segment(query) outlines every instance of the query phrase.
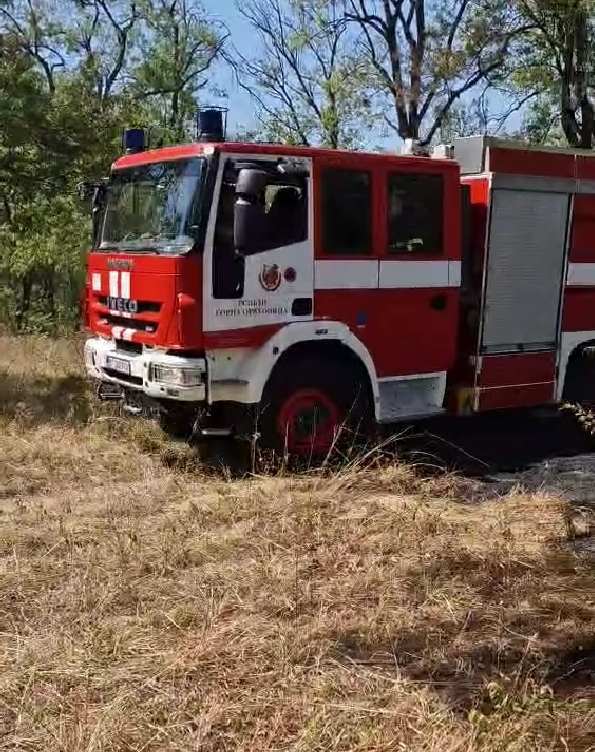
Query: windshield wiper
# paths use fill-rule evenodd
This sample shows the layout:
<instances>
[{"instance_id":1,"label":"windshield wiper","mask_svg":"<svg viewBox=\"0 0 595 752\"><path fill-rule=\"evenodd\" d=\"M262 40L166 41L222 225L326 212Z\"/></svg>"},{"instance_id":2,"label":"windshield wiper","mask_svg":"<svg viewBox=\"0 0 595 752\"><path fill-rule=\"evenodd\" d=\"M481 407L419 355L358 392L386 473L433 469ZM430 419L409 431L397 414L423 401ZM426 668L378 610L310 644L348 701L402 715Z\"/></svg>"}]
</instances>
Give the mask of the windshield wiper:
<instances>
[{"instance_id":1,"label":"windshield wiper","mask_svg":"<svg viewBox=\"0 0 595 752\"><path fill-rule=\"evenodd\" d=\"M134 253L150 252L156 254L163 254L168 255L188 252L195 245L195 241L190 240L186 242L169 241L162 239L145 239L119 243L102 243L97 250L101 252Z\"/></svg>"},{"instance_id":2,"label":"windshield wiper","mask_svg":"<svg viewBox=\"0 0 595 752\"><path fill-rule=\"evenodd\" d=\"M124 241L120 243L102 243L99 247L99 251L112 251L126 253L130 253L146 251L152 251L159 250L158 246L149 244L156 241L142 242L136 240L129 242Z\"/></svg>"}]
</instances>

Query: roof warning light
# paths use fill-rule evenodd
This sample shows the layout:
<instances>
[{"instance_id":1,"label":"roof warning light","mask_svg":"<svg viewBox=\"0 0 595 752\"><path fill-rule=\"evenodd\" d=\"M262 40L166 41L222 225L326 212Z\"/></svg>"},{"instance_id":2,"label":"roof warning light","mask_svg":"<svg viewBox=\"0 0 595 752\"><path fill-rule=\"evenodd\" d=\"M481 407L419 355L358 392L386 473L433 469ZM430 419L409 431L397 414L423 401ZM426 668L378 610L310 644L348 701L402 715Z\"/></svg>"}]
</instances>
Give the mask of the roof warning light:
<instances>
[{"instance_id":1,"label":"roof warning light","mask_svg":"<svg viewBox=\"0 0 595 752\"><path fill-rule=\"evenodd\" d=\"M225 142L228 108L219 106L207 106L209 107L199 108L196 114L197 138L200 142L206 143L210 142L215 143L220 143Z\"/></svg>"},{"instance_id":2,"label":"roof warning light","mask_svg":"<svg viewBox=\"0 0 595 752\"><path fill-rule=\"evenodd\" d=\"M124 129L122 138L123 146L126 154L132 154L144 151L146 146L146 135L144 129L140 128L132 128L130 129Z\"/></svg>"}]
</instances>

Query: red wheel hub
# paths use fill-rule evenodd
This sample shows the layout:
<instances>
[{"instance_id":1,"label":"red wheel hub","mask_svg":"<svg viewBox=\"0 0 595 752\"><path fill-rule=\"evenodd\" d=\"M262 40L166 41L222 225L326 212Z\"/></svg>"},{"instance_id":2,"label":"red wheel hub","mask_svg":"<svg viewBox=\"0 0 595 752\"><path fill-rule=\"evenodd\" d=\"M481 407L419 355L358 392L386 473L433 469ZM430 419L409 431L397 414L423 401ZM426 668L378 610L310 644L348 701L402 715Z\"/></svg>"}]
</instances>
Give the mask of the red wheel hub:
<instances>
[{"instance_id":1,"label":"red wheel hub","mask_svg":"<svg viewBox=\"0 0 595 752\"><path fill-rule=\"evenodd\" d=\"M326 453L331 449L335 436L335 430L341 426L341 413L334 401L323 391L316 389L301 389L292 394L282 405L278 415L277 428L283 443L287 442L287 446L289 453L301 456Z\"/></svg>"}]
</instances>

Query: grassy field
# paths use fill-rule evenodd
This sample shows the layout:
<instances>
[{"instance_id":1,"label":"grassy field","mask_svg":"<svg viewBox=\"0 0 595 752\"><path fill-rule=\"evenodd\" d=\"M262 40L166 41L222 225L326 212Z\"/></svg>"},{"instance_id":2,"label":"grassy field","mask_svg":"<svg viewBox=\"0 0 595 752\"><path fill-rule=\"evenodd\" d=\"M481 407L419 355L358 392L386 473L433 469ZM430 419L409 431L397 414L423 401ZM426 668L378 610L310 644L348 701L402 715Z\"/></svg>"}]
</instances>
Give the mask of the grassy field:
<instances>
[{"instance_id":1,"label":"grassy field","mask_svg":"<svg viewBox=\"0 0 595 752\"><path fill-rule=\"evenodd\" d=\"M595 597L594 562L571 548L574 511L562 498L518 492L501 499L483 499L480 486L450 477L426 479L398 463L360 472L353 467L332 476L266 477L234 482L206 475L167 445L155 426L122 418L96 405L85 388L77 343L0 337L0 750L85 752L227 750L474 752L595 751L593 674Z\"/></svg>"}]
</instances>

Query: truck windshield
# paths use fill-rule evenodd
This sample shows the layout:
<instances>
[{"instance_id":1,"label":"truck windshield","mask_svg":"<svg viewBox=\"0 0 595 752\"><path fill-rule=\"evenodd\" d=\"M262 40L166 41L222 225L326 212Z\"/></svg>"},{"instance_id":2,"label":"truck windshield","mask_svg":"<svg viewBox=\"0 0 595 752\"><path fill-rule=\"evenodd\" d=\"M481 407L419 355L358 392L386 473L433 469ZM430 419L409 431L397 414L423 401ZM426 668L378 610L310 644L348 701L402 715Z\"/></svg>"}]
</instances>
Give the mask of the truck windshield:
<instances>
[{"instance_id":1,"label":"truck windshield","mask_svg":"<svg viewBox=\"0 0 595 752\"><path fill-rule=\"evenodd\" d=\"M137 251L152 250L156 252L176 254L187 252L195 243L205 167L205 161L202 157L189 159L148 164L115 171L108 184L104 207L104 215L99 250Z\"/></svg>"}]
</instances>

